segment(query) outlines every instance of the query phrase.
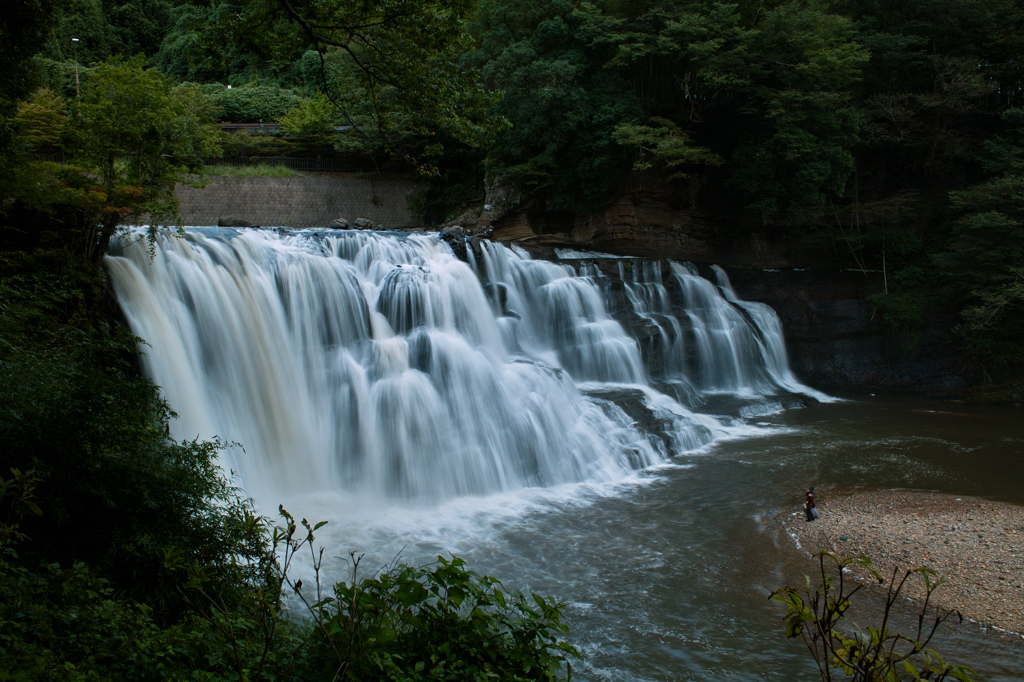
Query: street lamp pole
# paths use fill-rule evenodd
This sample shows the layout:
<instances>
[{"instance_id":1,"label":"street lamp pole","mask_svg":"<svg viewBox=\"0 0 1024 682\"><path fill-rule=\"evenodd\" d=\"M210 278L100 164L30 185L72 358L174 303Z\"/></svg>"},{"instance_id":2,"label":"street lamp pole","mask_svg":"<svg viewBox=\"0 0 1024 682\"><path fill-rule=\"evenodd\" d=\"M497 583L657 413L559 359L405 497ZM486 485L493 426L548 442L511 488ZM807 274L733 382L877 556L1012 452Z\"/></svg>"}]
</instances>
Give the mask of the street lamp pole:
<instances>
[{"instance_id":1,"label":"street lamp pole","mask_svg":"<svg viewBox=\"0 0 1024 682\"><path fill-rule=\"evenodd\" d=\"M75 68L76 98L80 98L80 91L79 74L77 56L77 47L79 40L78 38L72 38L71 40L74 48Z\"/></svg>"}]
</instances>

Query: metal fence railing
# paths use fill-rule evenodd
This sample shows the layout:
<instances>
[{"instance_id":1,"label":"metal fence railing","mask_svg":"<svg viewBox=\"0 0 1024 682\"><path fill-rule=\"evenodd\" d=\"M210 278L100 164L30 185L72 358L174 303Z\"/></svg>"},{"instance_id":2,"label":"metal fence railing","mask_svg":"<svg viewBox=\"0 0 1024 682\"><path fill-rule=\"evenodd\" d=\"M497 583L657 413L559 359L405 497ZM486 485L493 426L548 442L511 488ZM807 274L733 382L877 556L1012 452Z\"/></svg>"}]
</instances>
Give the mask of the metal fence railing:
<instances>
[{"instance_id":1,"label":"metal fence railing","mask_svg":"<svg viewBox=\"0 0 1024 682\"><path fill-rule=\"evenodd\" d=\"M225 132L235 132L240 131L257 132L278 133L282 128L281 123L273 122L264 123L224 123L220 124L220 129Z\"/></svg>"},{"instance_id":2,"label":"metal fence railing","mask_svg":"<svg viewBox=\"0 0 1024 682\"><path fill-rule=\"evenodd\" d=\"M371 161L360 159L316 158L284 157L223 157L207 159L205 163L210 166L227 166L246 167L263 165L282 166L298 171L319 172L348 172L371 171L376 170Z\"/></svg>"}]
</instances>

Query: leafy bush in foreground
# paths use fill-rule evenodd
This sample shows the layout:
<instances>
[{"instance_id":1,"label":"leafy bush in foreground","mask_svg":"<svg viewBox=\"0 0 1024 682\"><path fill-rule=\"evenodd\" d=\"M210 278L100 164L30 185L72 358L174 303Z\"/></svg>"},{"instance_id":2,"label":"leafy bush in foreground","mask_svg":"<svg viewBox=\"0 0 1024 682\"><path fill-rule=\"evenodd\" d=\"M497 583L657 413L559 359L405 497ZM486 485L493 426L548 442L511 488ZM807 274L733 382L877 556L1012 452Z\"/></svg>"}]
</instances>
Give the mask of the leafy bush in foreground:
<instances>
[{"instance_id":1,"label":"leafy bush in foreground","mask_svg":"<svg viewBox=\"0 0 1024 682\"><path fill-rule=\"evenodd\" d=\"M810 576L806 576L806 587L803 592L788 586L772 592L770 598L787 605L786 634L789 638L801 637L817 663L822 680L850 679L856 682L896 682L902 680L958 680L962 682L977 680L976 674L968 667L946 663L938 653L928 647L938 627L952 616L961 617L957 611L934 608L929 616L931 595L946 579L933 580L935 573L925 567L907 570L901 574L896 568L888 581L874 570L868 557L840 558L828 552L819 552L816 556L819 561L820 583L812 589ZM851 588L843 572L854 563L865 567L879 584L886 584L887 593L880 624L877 628L860 629L857 625L849 636L841 629L853 595L862 589L863 583ZM901 592L910 578L915 576L923 581L925 595L917 617L918 627L911 637L889 629L889 624Z\"/></svg>"},{"instance_id":2,"label":"leafy bush in foreground","mask_svg":"<svg viewBox=\"0 0 1024 682\"><path fill-rule=\"evenodd\" d=\"M318 647L334 671L334 679L435 680L559 680L564 665L570 680L572 671L568 658L579 658L579 652L560 638L568 632L559 614L563 604L533 594L531 603L521 592L508 592L497 579L467 570L463 559L437 557L436 563L421 567L394 564L378 576L358 580L359 558L351 554L352 580L334 585L333 596L324 596L319 574L324 551L313 548L314 531L324 523L313 526L303 519L306 536L297 541L295 520L282 508L288 528L275 530L275 544L284 547L280 575L283 582L298 595L312 617L319 636ZM315 585L304 587L287 576L290 561L301 550L308 547L316 573Z\"/></svg>"}]
</instances>

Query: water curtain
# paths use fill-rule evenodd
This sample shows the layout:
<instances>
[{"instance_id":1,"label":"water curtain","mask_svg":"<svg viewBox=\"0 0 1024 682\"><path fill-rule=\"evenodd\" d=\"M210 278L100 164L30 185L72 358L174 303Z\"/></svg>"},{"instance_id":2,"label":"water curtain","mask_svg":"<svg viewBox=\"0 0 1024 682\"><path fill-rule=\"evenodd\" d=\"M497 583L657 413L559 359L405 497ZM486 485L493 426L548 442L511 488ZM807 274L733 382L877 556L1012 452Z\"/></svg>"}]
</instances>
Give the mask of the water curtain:
<instances>
[{"instance_id":1,"label":"water curtain","mask_svg":"<svg viewBox=\"0 0 1024 682\"><path fill-rule=\"evenodd\" d=\"M318 491L350 491L378 499L440 499L586 481L613 481L684 451L701 448L729 431L727 422L692 411L712 391L759 397L785 392L810 393L789 374L778 317L767 306L738 300L721 270L715 285L686 264L671 264L672 292L664 284L659 263L637 261L620 277L622 304L617 306L614 282L593 264L534 260L522 250L484 241L462 262L437 235L336 231L191 228L183 234L160 233L150 245L140 231L124 237L107 260L115 292L134 333L143 338L142 364L178 416L171 428L178 439L219 437L232 443L224 458L257 500Z\"/></svg>"}]
</instances>

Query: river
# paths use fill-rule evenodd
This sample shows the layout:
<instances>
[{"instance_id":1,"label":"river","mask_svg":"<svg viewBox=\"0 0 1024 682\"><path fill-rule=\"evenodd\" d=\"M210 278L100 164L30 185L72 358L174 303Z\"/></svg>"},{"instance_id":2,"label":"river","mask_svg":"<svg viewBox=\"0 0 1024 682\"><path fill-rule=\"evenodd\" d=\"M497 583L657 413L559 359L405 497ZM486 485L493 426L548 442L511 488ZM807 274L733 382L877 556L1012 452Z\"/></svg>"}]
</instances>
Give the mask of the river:
<instances>
[{"instance_id":1,"label":"river","mask_svg":"<svg viewBox=\"0 0 1024 682\"><path fill-rule=\"evenodd\" d=\"M339 518L336 504L307 504L305 511L334 519L320 539L328 546L368 553L363 566L382 565L397 554L414 563L453 551L467 560L473 570L498 576L510 587L552 595L566 601L572 641L586 654L573 676L584 680L817 680L816 668L802 644L783 637L782 607L766 599L769 591L787 584L799 585L814 567L789 537L765 529L761 519L781 511L799 512L804 487L815 484L823 514L828 512L828 496L861 488L907 488L973 495L1024 505L1024 415L1019 408L976 407L960 403L890 398L861 397L838 403L814 404L756 418L764 434L717 443L705 450L676 457L669 463L610 486L577 486L471 500L435 507L367 514L354 507ZM988 680L1024 680L1024 640L966 624L945 626L933 646L948 659L973 666ZM869 596L859 617L867 624L881 606ZM335 564L333 577L343 577L344 569Z\"/></svg>"},{"instance_id":2,"label":"river","mask_svg":"<svg viewBox=\"0 0 1024 682\"><path fill-rule=\"evenodd\" d=\"M932 490L1024 503L1024 433L1020 410L868 397L836 400L800 383L788 369L778 318L765 306L740 299L721 270L699 272L686 264L620 266L618 281L582 261L558 264L533 261L525 253L486 243L464 263L433 235L405 237L320 231L245 231L193 229L185 237L163 236L150 254L145 242L121 243L108 262L119 300L135 333L147 340L142 363L180 416L173 429L180 438L219 436L242 444L225 450L225 463L268 515L281 503L295 514L329 522L317 538L328 549L327 580L345 579L348 552L366 554L361 567L371 571L397 558L417 564L451 552L515 589L535 591L564 600L572 641L585 653L574 677L586 680L814 680L817 672L803 645L784 639L780 606L767 601L770 590L799 580L810 565L791 541L762 520L799 508L805 486L815 485L824 514L830 495L859 488L897 487ZM949 629L936 648L996 679L1024 679L1021 641L968 626Z\"/></svg>"}]
</instances>

